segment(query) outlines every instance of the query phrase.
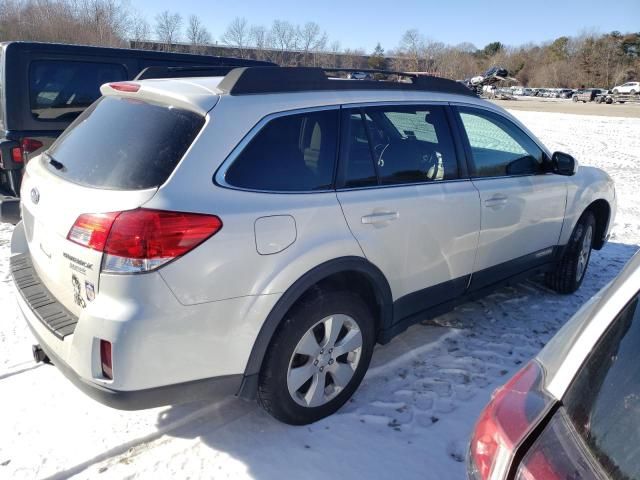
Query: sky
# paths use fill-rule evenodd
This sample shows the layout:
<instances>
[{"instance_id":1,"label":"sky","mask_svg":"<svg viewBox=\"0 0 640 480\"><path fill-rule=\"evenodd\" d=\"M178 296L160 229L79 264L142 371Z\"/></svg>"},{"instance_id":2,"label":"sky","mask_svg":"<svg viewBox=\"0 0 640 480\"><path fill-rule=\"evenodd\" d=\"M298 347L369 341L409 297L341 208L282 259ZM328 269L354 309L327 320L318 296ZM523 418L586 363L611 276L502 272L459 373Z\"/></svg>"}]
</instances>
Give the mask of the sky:
<instances>
[{"instance_id":1,"label":"sky","mask_svg":"<svg viewBox=\"0 0 640 480\"><path fill-rule=\"evenodd\" d=\"M396 48L404 31L415 27L428 39L451 44L469 42L480 48L493 41L499 41L507 45L516 46L530 42L545 42L564 35L574 36L586 31L604 33L615 30L623 32L640 32L640 0L617 0L612 3L590 0L546 1L512 1L493 2L485 0L432 1L426 0L383 1L375 0L261 0L214 1L210 0L131 0L131 4L145 15L152 26L155 15L164 10L180 13L185 20L191 14L199 15L215 40L219 40L226 27L234 17L245 17L249 23L269 26L275 19L286 20L297 25L313 20L327 33L330 43L339 39L342 48L362 48L371 52L379 41L385 50Z\"/></svg>"}]
</instances>

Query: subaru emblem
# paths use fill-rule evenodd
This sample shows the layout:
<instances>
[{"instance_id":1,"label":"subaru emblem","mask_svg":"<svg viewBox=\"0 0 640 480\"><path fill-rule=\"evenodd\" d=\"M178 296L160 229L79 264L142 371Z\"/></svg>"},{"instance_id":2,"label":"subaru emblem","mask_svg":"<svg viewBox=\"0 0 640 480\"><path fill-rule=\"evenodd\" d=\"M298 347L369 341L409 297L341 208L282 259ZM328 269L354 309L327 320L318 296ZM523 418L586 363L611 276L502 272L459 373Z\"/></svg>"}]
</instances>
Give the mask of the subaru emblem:
<instances>
[{"instance_id":1,"label":"subaru emblem","mask_svg":"<svg viewBox=\"0 0 640 480\"><path fill-rule=\"evenodd\" d=\"M37 188L32 188L30 192L30 195L31 199L34 204L38 204L40 197L39 190L38 192Z\"/></svg>"}]
</instances>

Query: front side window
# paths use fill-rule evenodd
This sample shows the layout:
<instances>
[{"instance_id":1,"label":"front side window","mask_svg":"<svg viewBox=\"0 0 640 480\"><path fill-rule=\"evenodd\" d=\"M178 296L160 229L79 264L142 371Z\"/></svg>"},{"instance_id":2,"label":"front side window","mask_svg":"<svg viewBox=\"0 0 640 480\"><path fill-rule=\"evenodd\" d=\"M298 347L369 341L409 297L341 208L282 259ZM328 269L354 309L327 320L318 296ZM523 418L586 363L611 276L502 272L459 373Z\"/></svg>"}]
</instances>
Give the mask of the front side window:
<instances>
[{"instance_id":1,"label":"front side window","mask_svg":"<svg viewBox=\"0 0 640 480\"><path fill-rule=\"evenodd\" d=\"M38 120L49 121L72 121L101 95L99 89L102 84L126 79L126 71L122 65L106 63L50 60L39 60L31 62L29 75L30 101L32 115Z\"/></svg>"},{"instance_id":2,"label":"front side window","mask_svg":"<svg viewBox=\"0 0 640 480\"><path fill-rule=\"evenodd\" d=\"M279 116L269 121L253 138L246 147L235 159L224 175L226 183L235 187L266 191L309 191L326 190L332 188L337 146L338 109Z\"/></svg>"},{"instance_id":3,"label":"front side window","mask_svg":"<svg viewBox=\"0 0 640 480\"><path fill-rule=\"evenodd\" d=\"M640 343L640 308L637 296L619 315L581 368L563 401L572 424L592 454L599 462L610 478L617 480L640 479L640 384L640 363L638 359L638 347Z\"/></svg>"},{"instance_id":4,"label":"front side window","mask_svg":"<svg viewBox=\"0 0 640 480\"><path fill-rule=\"evenodd\" d=\"M541 149L521 130L514 124L505 118L487 111L469 108L459 108L460 117L470 146L472 159L472 176L477 177L489 177L519 175L529 175L543 172L543 165L544 155Z\"/></svg>"},{"instance_id":5,"label":"front side window","mask_svg":"<svg viewBox=\"0 0 640 480\"><path fill-rule=\"evenodd\" d=\"M343 165L343 185L348 188L379 184L385 185L428 182L455 179L458 175L457 159L453 142L444 109L439 106L386 106L346 110L343 119L343 143L341 155L341 161Z\"/></svg>"}]
</instances>

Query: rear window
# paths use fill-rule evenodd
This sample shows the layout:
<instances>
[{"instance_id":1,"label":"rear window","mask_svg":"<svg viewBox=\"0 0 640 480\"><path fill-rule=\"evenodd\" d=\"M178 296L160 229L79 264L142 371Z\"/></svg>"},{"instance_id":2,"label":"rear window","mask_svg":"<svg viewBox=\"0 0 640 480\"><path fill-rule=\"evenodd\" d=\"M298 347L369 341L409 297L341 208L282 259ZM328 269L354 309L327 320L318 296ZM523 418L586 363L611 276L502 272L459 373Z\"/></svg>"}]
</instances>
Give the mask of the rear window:
<instances>
[{"instance_id":1,"label":"rear window","mask_svg":"<svg viewBox=\"0 0 640 480\"><path fill-rule=\"evenodd\" d=\"M110 189L135 190L156 187L165 182L201 129L205 121L204 117L193 112L165 105L117 97L103 97L82 113L53 145L42 158L52 172L72 182L87 186Z\"/></svg>"},{"instance_id":2,"label":"rear window","mask_svg":"<svg viewBox=\"0 0 640 480\"><path fill-rule=\"evenodd\" d=\"M278 117L272 120L263 127L234 161L226 172L225 181L231 186L255 190L270 191L305 191L324 190L332 188L333 178L336 159L338 114L338 109L295 114Z\"/></svg>"},{"instance_id":3,"label":"rear window","mask_svg":"<svg viewBox=\"0 0 640 480\"><path fill-rule=\"evenodd\" d=\"M563 400L572 423L592 454L599 462L610 478L615 480L640 479L640 384L640 366L638 348L640 344L640 317L639 298L637 297L624 309L603 337L583 366Z\"/></svg>"},{"instance_id":4,"label":"rear window","mask_svg":"<svg viewBox=\"0 0 640 480\"><path fill-rule=\"evenodd\" d=\"M104 83L123 80L127 77L125 69L122 65L106 63L51 60L40 60L31 62L29 76L30 102L32 115L37 119L43 121L72 121L86 108L101 96L99 88Z\"/></svg>"}]
</instances>

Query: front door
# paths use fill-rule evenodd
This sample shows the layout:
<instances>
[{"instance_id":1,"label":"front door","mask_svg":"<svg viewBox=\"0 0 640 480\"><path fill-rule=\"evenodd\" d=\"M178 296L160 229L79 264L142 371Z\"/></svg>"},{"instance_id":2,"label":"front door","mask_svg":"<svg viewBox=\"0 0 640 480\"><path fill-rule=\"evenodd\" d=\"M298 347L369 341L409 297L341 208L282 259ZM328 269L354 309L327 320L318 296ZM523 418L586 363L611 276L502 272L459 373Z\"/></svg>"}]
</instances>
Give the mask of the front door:
<instances>
[{"instance_id":1,"label":"front door","mask_svg":"<svg viewBox=\"0 0 640 480\"><path fill-rule=\"evenodd\" d=\"M349 226L367 258L383 272L389 282L395 303L394 318L399 319L464 293L472 269L478 240L480 217L478 192L470 180L459 179L456 154L444 107L436 105L409 105L343 109L340 166L338 178L338 198Z\"/></svg>"},{"instance_id":2,"label":"front door","mask_svg":"<svg viewBox=\"0 0 640 480\"><path fill-rule=\"evenodd\" d=\"M566 177L544 172L544 163L546 156L540 147L521 129L506 117L484 109L469 107L458 107L459 116L467 137L471 163L470 167L472 179L480 194L481 208L481 233L472 283L472 287L478 288L553 260L554 247L558 243L565 212L567 190Z\"/></svg>"}]
</instances>

